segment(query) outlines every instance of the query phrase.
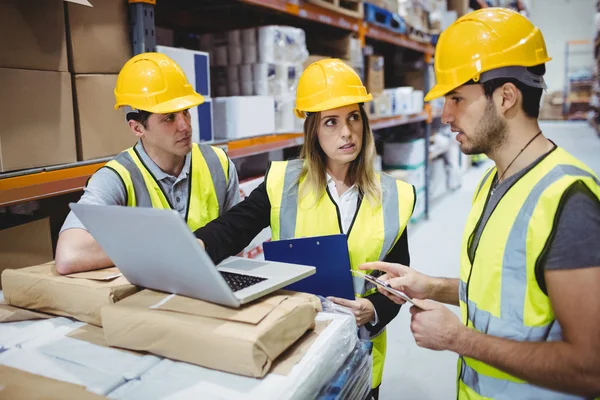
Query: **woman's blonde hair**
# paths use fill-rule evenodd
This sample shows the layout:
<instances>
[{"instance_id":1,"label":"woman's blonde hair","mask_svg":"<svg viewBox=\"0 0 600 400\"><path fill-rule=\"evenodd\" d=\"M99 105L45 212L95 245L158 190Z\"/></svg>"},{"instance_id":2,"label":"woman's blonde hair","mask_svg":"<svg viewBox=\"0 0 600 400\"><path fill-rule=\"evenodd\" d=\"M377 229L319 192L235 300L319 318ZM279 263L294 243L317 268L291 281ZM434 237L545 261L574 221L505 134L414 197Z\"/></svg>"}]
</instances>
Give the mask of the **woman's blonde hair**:
<instances>
[{"instance_id":1,"label":"woman's blonde hair","mask_svg":"<svg viewBox=\"0 0 600 400\"><path fill-rule=\"evenodd\" d=\"M305 160L298 180L302 183L299 194L301 198L310 193L314 193L316 199L320 200L324 194L327 185L326 174L326 168L327 156L321 147L318 140L318 131L321 118L321 112L310 113L304 123L304 143L301 150L300 158ZM374 169L374 161L376 154L374 138L370 127L368 117L361 103L359 107L363 127L362 146L357 158L351 163L348 173L349 180L356 185L365 198L372 204L378 204L381 200L381 186Z\"/></svg>"}]
</instances>

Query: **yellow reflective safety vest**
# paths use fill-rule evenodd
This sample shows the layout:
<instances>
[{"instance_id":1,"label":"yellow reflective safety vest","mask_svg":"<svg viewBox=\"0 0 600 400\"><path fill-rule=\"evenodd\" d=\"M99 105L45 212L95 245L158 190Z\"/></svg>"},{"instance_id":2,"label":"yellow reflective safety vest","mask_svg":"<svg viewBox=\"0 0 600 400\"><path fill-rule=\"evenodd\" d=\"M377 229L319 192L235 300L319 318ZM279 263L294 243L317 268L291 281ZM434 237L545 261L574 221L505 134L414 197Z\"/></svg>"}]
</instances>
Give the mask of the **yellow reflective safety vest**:
<instances>
[{"instance_id":1,"label":"yellow reflective safety vest","mask_svg":"<svg viewBox=\"0 0 600 400\"><path fill-rule=\"evenodd\" d=\"M337 234L343 233L338 207L326 192L320 200L309 194L301 199L298 195L302 182L298 183L304 160L294 160L285 162L273 162L267 176L266 183L267 191L271 206L270 224L272 231L272 240L284 240L293 238ZM348 245L351 268L356 271L360 265L366 262L383 260L403 233L410 218L415 204L415 196L413 186L386 175L378 175L382 188L382 202L374 207L367 201L362 201L348 233ZM373 346L373 371L372 388L381 385L386 348L386 335L384 330L371 335ZM376 292L374 286L359 278L354 277L354 289L357 297L363 297Z\"/></svg>"},{"instance_id":2,"label":"yellow reflective safety vest","mask_svg":"<svg viewBox=\"0 0 600 400\"><path fill-rule=\"evenodd\" d=\"M203 144L193 143L191 153L191 163L189 177L189 196L187 206L186 221L190 229L194 231L202 227L219 216L223 210L226 198L228 183L228 157L222 149ZM164 209L173 209L166 195L143 161L135 147L131 147L118 155L104 166L116 172L121 179L127 192L127 206L136 207L148 207Z\"/></svg>"},{"instance_id":3,"label":"yellow reflective safety vest","mask_svg":"<svg viewBox=\"0 0 600 400\"><path fill-rule=\"evenodd\" d=\"M482 221L484 209L488 200L496 168L490 168L480 183L473 199L472 209L467 221L462 244L459 295L462 320L470 327L486 334L514 340L535 342L562 340L561 328L556 320L549 297L539 286L536 277L536 268L540 268L547 243L553 234L564 193L574 182L581 181L600 199L600 184L597 177L588 167L561 148L555 148L534 167L518 180L502 198L487 221ZM464 399L579 399L580 397L556 392L533 385L479 361L466 357L459 357L459 377L458 398ZM477 228L480 223L486 223L472 258L469 251Z\"/></svg>"}]
</instances>

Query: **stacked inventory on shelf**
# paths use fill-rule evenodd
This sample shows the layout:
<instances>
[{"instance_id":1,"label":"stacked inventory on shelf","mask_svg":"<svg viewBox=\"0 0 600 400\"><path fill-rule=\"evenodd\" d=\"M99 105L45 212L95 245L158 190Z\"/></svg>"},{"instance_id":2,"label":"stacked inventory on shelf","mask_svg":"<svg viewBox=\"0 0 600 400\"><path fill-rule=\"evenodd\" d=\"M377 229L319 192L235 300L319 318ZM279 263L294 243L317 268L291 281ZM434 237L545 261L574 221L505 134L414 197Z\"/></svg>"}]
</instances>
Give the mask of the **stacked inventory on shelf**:
<instances>
[{"instance_id":1,"label":"stacked inventory on shelf","mask_svg":"<svg viewBox=\"0 0 600 400\"><path fill-rule=\"evenodd\" d=\"M21 47L28 47L30 52L15 54L11 42L0 43L0 73L0 78L4 90L0 97L9 122L0 134L0 207L81 191L89 177L108 159L135 142L126 124L123 112L114 110L114 87L118 71L133 52L159 50L176 59L194 86L206 99L205 103L192 111L194 141L214 143L225 148L232 159L239 159L302 145L302 121L293 116L294 95L299 76L309 63L324 57L337 57L351 65L359 74L374 97L368 108L373 131L417 125L428 144L432 118L439 117L440 106L423 104L423 95L433 80L430 72L423 82L384 80L384 74L399 74L387 64L392 51L423 59L429 70L434 47L420 38L411 39L397 0L374 0L368 3L388 11L383 22L367 15L367 1L329 2L302 0L242 0L213 7L200 2L191 9L178 2L160 2L155 5L135 3L129 4L129 27L127 21L127 2L123 0L91 1L94 8L67 3L67 13L62 14L63 2L55 0L43 5L34 0L22 1L11 0L0 5L0 33L19 33ZM446 8L438 1L416 1L414 14L427 12L431 32L443 25L443 16L462 15L466 10L463 0L449 0ZM18 83L17 71L31 75L47 74L33 92ZM227 17L224 27L202 18L205 10L215 10L217 18ZM154 26L154 18L160 20L165 11L174 13L163 28ZM236 20L230 13L241 8L258 17L250 19L238 13ZM40 61L46 65L16 65L19 59ZM23 110L36 110L36 118L23 118ZM336 32L324 40L320 27ZM64 18L43 19L39 16L59 14ZM252 176L241 167L242 179ZM278 24L295 25L294 18L303 29ZM372 45L375 52L363 52ZM425 171L428 167L429 157L425 157ZM51 152L37 150L53 147ZM427 209L426 194L423 200Z\"/></svg>"},{"instance_id":2,"label":"stacked inventory on shelf","mask_svg":"<svg viewBox=\"0 0 600 400\"><path fill-rule=\"evenodd\" d=\"M129 39L126 2L112 0L100 2L93 8L54 0L49 2L10 0L0 2L0 33L4 38L15 37L19 40L3 40L0 44L0 104L4 122L0 140L0 172L70 163L115 155L135 141L135 136L128 130L123 112L113 110L114 100L113 91L117 73L131 55L131 43Z\"/></svg>"},{"instance_id":3,"label":"stacked inventory on shelf","mask_svg":"<svg viewBox=\"0 0 600 400\"><path fill-rule=\"evenodd\" d=\"M593 81L593 66L587 63L575 62L579 60L581 55L592 51L592 43L588 40L568 40L565 46L565 80L563 92L563 115L565 119L574 120L586 120L592 109L590 102L591 100Z\"/></svg>"}]
</instances>

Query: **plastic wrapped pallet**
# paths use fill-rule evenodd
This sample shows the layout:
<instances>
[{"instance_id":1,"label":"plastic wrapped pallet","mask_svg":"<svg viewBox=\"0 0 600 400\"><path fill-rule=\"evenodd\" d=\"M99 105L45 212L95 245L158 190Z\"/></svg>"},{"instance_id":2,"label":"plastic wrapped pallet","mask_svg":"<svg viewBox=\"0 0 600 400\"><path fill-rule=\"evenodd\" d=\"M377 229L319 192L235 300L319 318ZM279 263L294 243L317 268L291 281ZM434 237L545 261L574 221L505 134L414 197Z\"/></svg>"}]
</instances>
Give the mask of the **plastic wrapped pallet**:
<instances>
[{"instance_id":1,"label":"plastic wrapped pallet","mask_svg":"<svg viewBox=\"0 0 600 400\"><path fill-rule=\"evenodd\" d=\"M319 400L332 400L336 399L351 400L361 400L365 399L371 390L372 370L372 356L371 358L372 344L368 341L359 341L353 351L329 383L323 387L316 398Z\"/></svg>"},{"instance_id":2,"label":"plastic wrapped pallet","mask_svg":"<svg viewBox=\"0 0 600 400\"><path fill-rule=\"evenodd\" d=\"M49 378L84 386L90 391L104 396L129 379L135 379L160 361L157 357L131 353L109 348L104 344L96 344L82 338L86 336L95 335L103 343L102 328L96 327L62 317L37 322L25 328L18 328L20 336L14 335L19 343L0 354L0 365L6 366ZM10 327L15 327L19 322L6 323Z\"/></svg>"},{"instance_id":3,"label":"plastic wrapped pallet","mask_svg":"<svg viewBox=\"0 0 600 400\"><path fill-rule=\"evenodd\" d=\"M315 319L317 326L326 323L326 327L321 331L304 354L289 371L277 371L277 367L262 379L258 379L230 374L184 363L165 360L141 376L140 380L131 381L109 394L109 398L135 400L139 399L150 400L168 397L173 400L194 398L228 400L266 399L281 400L301 400L315 398L318 392L333 378L335 373L342 367L357 344L356 323L352 315L327 312L320 312Z\"/></svg>"}]
</instances>

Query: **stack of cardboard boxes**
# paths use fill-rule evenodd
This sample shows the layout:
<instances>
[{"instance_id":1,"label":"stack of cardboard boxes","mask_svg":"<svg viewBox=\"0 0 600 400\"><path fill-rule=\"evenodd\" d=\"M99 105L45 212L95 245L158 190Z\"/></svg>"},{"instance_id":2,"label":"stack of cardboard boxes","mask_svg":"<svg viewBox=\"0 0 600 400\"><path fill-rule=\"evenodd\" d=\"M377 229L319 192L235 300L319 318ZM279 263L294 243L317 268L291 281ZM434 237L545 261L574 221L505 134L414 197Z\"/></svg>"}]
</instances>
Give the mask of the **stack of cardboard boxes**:
<instances>
[{"instance_id":1,"label":"stack of cardboard boxes","mask_svg":"<svg viewBox=\"0 0 600 400\"><path fill-rule=\"evenodd\" d=\"M3 122L0 132L0 172L69 163L114 155L136 141L124 122L124 114L113 109L114 101L113 90L119 70L131 55L131 44L128 32L127 4L119 0L97 1L93 8L56 0L8 0L0 3L0 34L5 39L0 42L0 112Z\"/></svg>"}]
</instances>

